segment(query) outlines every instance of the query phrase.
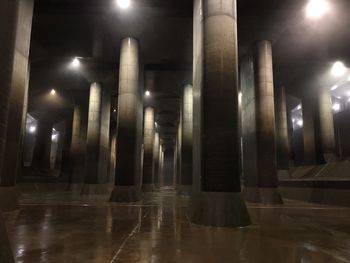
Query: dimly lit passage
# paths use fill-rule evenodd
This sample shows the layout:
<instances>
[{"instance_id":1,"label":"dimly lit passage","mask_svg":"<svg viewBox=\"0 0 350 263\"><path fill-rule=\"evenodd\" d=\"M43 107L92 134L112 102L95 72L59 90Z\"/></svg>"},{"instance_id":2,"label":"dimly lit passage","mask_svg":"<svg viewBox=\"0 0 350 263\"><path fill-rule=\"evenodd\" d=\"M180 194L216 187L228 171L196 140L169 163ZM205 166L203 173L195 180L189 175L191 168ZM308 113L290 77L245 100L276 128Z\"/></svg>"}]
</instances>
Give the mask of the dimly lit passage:
<instances>
[{"instance_id":1,"label":"dimly lit passage","mask_svg":"<svg viewBox=\"0 0 350 263\"><path fill-rule=\"evenodd\" d=\"M73 263L160 262L241 263L350 262L350 48L350 2L345 0L61 0L2 0L0 4L0 263Z\"/></svg>"}]
</instances>

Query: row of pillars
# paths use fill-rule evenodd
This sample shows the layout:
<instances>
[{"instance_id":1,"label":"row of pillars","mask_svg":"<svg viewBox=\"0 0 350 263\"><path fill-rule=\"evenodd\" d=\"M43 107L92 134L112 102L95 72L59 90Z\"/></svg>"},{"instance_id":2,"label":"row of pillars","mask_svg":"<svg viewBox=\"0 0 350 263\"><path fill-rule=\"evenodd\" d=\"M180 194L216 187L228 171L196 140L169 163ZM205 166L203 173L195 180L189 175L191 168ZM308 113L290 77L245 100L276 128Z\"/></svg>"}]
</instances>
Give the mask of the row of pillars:
<instances>
[{"instance_id":1,"label":"row of pillars","mask_svg":"<svg viewBox=\"0 0 350 263\"><path fill-rule=\"evenodd\" d=\"M178 135L177 144L177 160L178 182L182 193L188 192L192 183L189 217L194 223L217 226L244 226L251 223L241 191L241 123L240 112L242 112L243 152L243 169L246 195L249 199L264 202L282 202L277 190L276 146L272 59L271 44L266 41L259 42L251 58L241 66L247 72L242 80L242 103L239 102L236 0L194 0L193 87L185 86L181 119L181 131ZM109 201L130 202L140 200L141 189L148 191L153 189L164 158L163 147L154 145L159 139L154 130L154 110L146 107L144 126L144 148L142 152L143 111L138 42L132 38L122 40L120 59L119 86L116 144L116 158L115 185ZM0 42L0 60L6 70L1 71L0 122L0 156L1 164L0 183L3 187L11 176L14 181L18 171L3 173L3 167L7 149L14 149L13 168L19 168L21 149L20 144L22 136L27 88L29 39L30 33L32 8L31 1L6 1L7 8L1 8L1 34L10 31L10 35ZM99 174L105 167L98 161L106 157L106 124L102 119L102 109L107 105L102 101L103 93L100 83L91 83L90 94L87 145L88 152L86 177L87 193L99 191L94 185L101 183ZM329 98L324 96L320 105L326 117L321 119L323 129L322 136L325 145L333 143L329 139L330 129ZM278 130L279 138L286 139L285 126ZM8 118L10 111L16 113L19 118ZM281 114L279 119L285 120L286 116ZM17 20L23 21L18 27ZM17 11L24 9L26 14ZM12 148L8 143L14 143Z\"/></svg>"}]
</instances>

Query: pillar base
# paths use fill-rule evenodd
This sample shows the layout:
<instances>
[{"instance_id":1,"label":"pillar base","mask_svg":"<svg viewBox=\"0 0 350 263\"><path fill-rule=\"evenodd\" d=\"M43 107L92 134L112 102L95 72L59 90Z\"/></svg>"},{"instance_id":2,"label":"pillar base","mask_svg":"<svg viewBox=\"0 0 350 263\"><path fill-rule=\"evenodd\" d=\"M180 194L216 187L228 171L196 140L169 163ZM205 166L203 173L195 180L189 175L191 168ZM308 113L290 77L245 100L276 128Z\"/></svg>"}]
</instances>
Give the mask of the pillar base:
<instances>
[{"instance_id":1,"label":"pillar base","mask_svg":"<svg viewBox=\"0 0 350 263\"><path fill-rule=\"evenodd\" d=\"M9 212L14 211L19 209L18 202L18 195L19 195L18 191L16 187L0 187L0 210L2 210L2 212Z\"/></svg>"},{"instance_id":2,"label":"pillar base","mask_svg":"<svg viewBox=\"0 0 350 263\"><path fill-rule=\"evenodd\" d=\"M336 154L332 153L324 153L323 156L326 163L337 162L339 159Z\"/></svg>"},{"instance_id":3,"label":"pillar base","mask_svg":"<svg viewBox=\"0 0 350 263\"><path fill-rule=\"evenodd\" d=\"M81 195L108 195L110 192L110 185L108 184L84 184L81 190Z\"/></svg>"},{"instance_id":4,"label":"pillar base","mask_svg":"<svg viewBox=\"0 0 350 263\"><path fill-rule=\"evenodd\" d=\"M153 192L155 187L154 186L153 184L146 184L142 185L142 191L145 192Z\"/></svg>"},{"instance_id":5,"label":"pillar base","mask_svg":"<svg viewBox=\"0 0 350 263\"><path fill-rule=\"evenodd\" d=\"M0 262L13 263L14 263L12 252L8 238L7 233L5 226L5 223L1 214L1 210L0 213Z\"/></svg>"},{"instance_id":6,"label":"pillar base","mask_svg":"<svg viewBox=\"0 0 350 263\"><path fill-rule=\"evenodd\" d=\"M279 188L273 188L253 187L244 187L243 191L244 197L247 202L265 204L265 205L270 204L283 204L283 201L278 189Z\"/></svg>"},{"instance_id":7,"label":"pillar base","mask_svg":"<svg viewBox=\"0 0 350 263\"><path fill-rule=\"evenodd\" d=\"M120 202L124 203L135 202L140 201L142 196L141 191L139 186L115 186L111 194L111 196L109 200L111 202Z\"/></svg>"},{"instance_id":8,"label":"pillar base","mask_svg":"<svg viewBox=\"0 0 350 263\"><path fill-rule=\"evenodd\" d=\"M190 196L192 192L192 185L179 185L178 188L178 194L184 196Z\"/></svg>"},{"instance_id":9,"label":"pillar base","mask_svg":"<svg viewBox=\"0 0 350 263\"><path fill-rule=\"evenodd\" d=\"M221 192L202 192L192 196L188 213L189 218L192 223L200 225L219 227L241 227L250 225L250 218L243 198L241 193Z\"/></svg>"}]
</instances>

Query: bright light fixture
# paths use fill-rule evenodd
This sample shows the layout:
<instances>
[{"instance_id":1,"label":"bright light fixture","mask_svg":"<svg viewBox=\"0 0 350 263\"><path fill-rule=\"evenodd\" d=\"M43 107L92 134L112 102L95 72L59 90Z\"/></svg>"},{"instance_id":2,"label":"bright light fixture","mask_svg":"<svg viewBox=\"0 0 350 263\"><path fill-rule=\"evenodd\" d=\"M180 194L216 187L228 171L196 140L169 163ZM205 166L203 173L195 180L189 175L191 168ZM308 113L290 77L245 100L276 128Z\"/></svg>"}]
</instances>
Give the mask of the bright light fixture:
<instances>
[{"instance_id":1,"label":"bright light fixture","mask_svg":"<svg viewBox=\"0 0 350 263\"><path fill-rule=\"evenodd\" d=\"M337 112L338 111L340 110L340 104L339 103L335 103L334 105L333 103L332 109Z\"/></svg>"},{"instance_id":2,"label":"bright light fixture","mask_svg":"<svg viewBox=\"0 0 350 263\"><path fill-rule=\"evenodd\" d=\"M147 90L145 93L145 96L149 97L151 95L150 91Z\"/></svg>"},{"instance_id":3,"label":"bright light fixture","mask_svg":"<svg viewBox=\"0 0 350 263\"><path fill-rule=\"evenodd\" d=\"M331 91L333 91L337 89L338 87L338 85L335 85L331 87Z\"/></svg>"},{"instance_id":4,"label":"bright light fixture","mask_svg":"<svg viewBox=\"0 0 350 263\"><path fill-rule=\"evenodd\" d=\"M297 110L301 110L302 109L302 105L300 104L297 106Z\"/></svg>"},{"instance_id":5,"label":"bright light fixture","mask_svg":"<svg viewBox=\"0 0 350 263\"><path fill-rule=\"evenodd\" d=\"M300 127L304 126L303 125L303 119L302 121L301 119L297 121L297 125Z\"/></svg>"},{"instance_id":6,"label":"bright light fixture","mask_svg":"<svg viewBox=\"0 0 350 263\"><path fill-rule=\"evenodd\" d=\"M52 96L56 94L56 90L54 89L53 88L50 92L50 93Z\"/></svg>"},{"instance_id":7,"label":"bright light fixture","mask_svg":"<svg viewBox=\"0 0 350 263\"><path fill-rule=\"evenodd\" d=\"M29 129L30 134L31 133L35 133L36 129L36 126L30 126Z\"/></svg>"},{"instance_id":8,"label":"bright light fixture","mask_svg":"<svg viewBox=\"0 0 350 263\"><path fill-rule=\"evenodd\" d=\"M309 2L306 7L306 14L308 18L315 19L319 19L329 11L329 5L327 1L325 0L309 0Z\"/></svg>"},{"instance_id":9,"label":"bright light fixture","mask_svg":"<svg viewBox=\"0 0 350 263\"><path fill-rule=\"evenodd\" d=\"M331 69L331 74L336 77L342 76L346 71L347 69L344 64L343 62L339 61L338 61L334 63Z\"/></svg>"},{"instance_id":10,"label":"bright light fixture","mask_svg":"<svg viewBox=\"0 0 350 263\"><path fill-rule=\"evenodd\" d=\"M117 3L119 7L123 9L127 9L130 5L131 4L130 0L117 0Z\"/></svg>"},{"instance_id":11,"label":"bright light fixture","mask_svg":"<svg viewBox=\"0 0 350 263\"><path fill-rule=\"evenodd\" d=\"M76 68L80 66L80 62L78 58L74 58L72 62L71 63L72 67Z\"/></svg>"}]
</instances>

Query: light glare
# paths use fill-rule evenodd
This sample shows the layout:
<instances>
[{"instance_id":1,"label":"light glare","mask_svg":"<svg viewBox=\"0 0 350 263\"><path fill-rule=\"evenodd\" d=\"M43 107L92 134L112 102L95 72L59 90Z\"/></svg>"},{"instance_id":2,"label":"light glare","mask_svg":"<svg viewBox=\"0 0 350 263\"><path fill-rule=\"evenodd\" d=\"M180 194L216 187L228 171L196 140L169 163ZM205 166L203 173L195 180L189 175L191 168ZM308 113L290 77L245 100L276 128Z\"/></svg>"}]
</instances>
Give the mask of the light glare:
<instances>
[{"instance_id":1,"label":"light glare","mask_svg":"<svg viewBox=\"0 0 350 263\"><path fill-rule=\"evenodd\" d=\"M56 94L55 88L54 90L53 88L50 92L50 93L52 96Z\"/></svg>"},{"instance_id":2,"label":"light glare","mask_svg":"<svg viewBox=\"0 0 350 263\"><path fill-rule=\"evenodd\" d=\"M297 121L297 125L300 127L304 126L303 125L303 119L302 121L301 119Z\"/></svg>"},{"instance_id":3,"label":"light glare","mask_svg":"<svg viewBox=\"0 0 350 263\"><path fill-rule=\"evenodd\" d=\"M80 66L80 62L78 58L74 58L71 64L74 68L76 68Z\"/></svg>"},{"instance_id":4,"label":"light glare","mask_svg":"<svg viewBox=\"0 0 350 263\"><path fill-rule=\"evenodd\" d=\"M119 7L123 9L127 9L130 5L130 0L117 0L117 3Z\"/></svg>"},{"instance_id":5,"label":"light glare","mask_svg":"<svg viewBox=\"0 0 350 263\"><path fill-rule=\"evenodd\" d=\"M339 103L335 103L334 105L333 103L332 109L337 112L338 111L340 110L340 104Z\"/></svg>"},{"instance_id":6,"label":"light glare","mask_svg":"<svg viewBox=\"0 0 350 263\"><path fill-rule=\"evenodd\" d=\"M346 71L347 70L343 62L338 61L334 63L331 70L331 74L336 77L342 76Z\"/></svg>"},{"instance_id":7,"label":"light glare","mask_svg":"<svg viewBox=\"0 0 350 263\"><path fill-rule=\"evenodd\" d=\"M331 91L333 91L337 89L338 87L338 85L335 85L331 87Z\"/></svg>"},{"instance_id":8,"label":"light glare","mask_svg":"<svg viewBox=\"0 0 350 263\"><path fill-rule=\"evenodd\" d=\"M147 90L145 93L145 96L149 97L151 95L150 91Z\"/></svg>"},{"instance_id":9,"label":"light glare","mask_svg":"<svg viewBox=\"0 0 350 263\"><path fill-rule=\"evenodd\" d=\"M36 129L36 126L30 126L29 131L31 133L35 133Z\"/></svg>"},{"instance_id":10,"label":"light glare","mask_svg":"<svg viewBox=\"0 0 350 263\"><path fill-rule=\"evenodd\" d=\"M314 19L318 19L320 18L327 13L329 9L329 5L326 0L310 0L306 7L306 14L308 18Z\"/></svg>"}]
</instances>

